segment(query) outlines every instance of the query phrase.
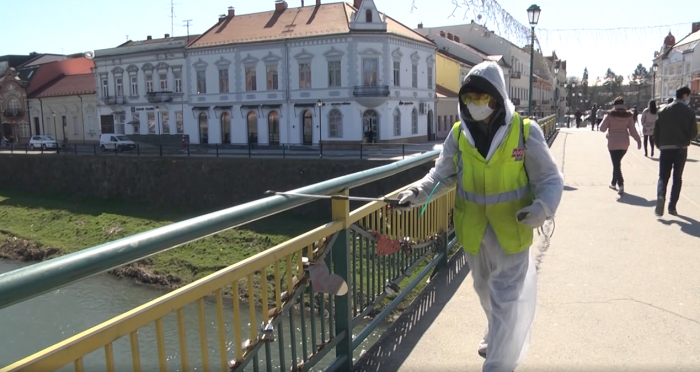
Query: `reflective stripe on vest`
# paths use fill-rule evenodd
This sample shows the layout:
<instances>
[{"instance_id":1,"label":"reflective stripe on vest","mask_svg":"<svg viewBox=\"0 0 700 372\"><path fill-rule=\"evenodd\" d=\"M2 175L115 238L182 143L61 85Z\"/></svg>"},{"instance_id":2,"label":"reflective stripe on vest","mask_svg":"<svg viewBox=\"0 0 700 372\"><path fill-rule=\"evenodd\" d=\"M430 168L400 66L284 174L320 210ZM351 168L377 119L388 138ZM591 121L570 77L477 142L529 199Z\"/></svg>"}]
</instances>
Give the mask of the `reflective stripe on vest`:
<instances>
[{"instance_id":1,"label":"reflective stripe on vest","mask_svg":"<svg viewBox=\"0 0 700 372\"><path fill-rule=\"evenodd\" d=\"M518 189L503 193L486 195L473 193L463 190L461 186L456 189L459 197L467 201L480 205L490 205L515 201L525 197L530 191L530 185L528 184ZM462 175L460 172L459 176L461 180Z\"/></svg>"}]
</instances>

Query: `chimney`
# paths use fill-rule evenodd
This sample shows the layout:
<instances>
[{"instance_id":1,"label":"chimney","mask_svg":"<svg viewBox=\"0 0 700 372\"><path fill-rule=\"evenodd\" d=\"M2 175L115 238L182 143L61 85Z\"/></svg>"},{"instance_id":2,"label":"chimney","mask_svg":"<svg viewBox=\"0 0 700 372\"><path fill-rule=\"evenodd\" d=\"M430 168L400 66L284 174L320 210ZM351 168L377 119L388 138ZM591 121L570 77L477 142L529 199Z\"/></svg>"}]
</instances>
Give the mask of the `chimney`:
<instances>
[{"instance_id":1,"label":"chimney","mask_svg":"<svg viewBox=\"0 0 700 372\"><path fill-rule=\"evenodd\" d=\"M228 17L231 18L235 16L235 11L234 7L230 6L228 8Z\"/></svg>"},{"instance_id":2,"label":"chimney","mask_svg":"<svg viewBox=\"0 0 700 372\"><path fill-rule=\"evenodd\" d=\"M227 18L225 14L220 14L218 20L220 22L221 22Z\"/></svg>"},{"instance_id":3,"label":"chimney","mask_svg":"<svg viewBox=\"0 0 700 372\"><path fill-rule=\"evenodd\" d=\"M361 5L362 1L363 0L354 0L354 2L353 6L357 9L359 9Z\"/></svg>"},{"instance_id":4,"label":"chimney","mask_svg":"<svg viewBox=\"0 0 700 372\"><path fill-rule=\"evenodd\" d=\"M163 36L166 38L169 38L170 36L171 35L167 33Z\"/></svg>"},{"instance_id":5,"label":"chimney","mask_svg":"<svg viewBox=\"0 0 700 372\"><path fill-rule=\"evenodd\" d=\"M694 32L700 31L700 22L696 22L692 23L692 32L690 33L696 33Z\"/></svg>"},{"instance_id":6,"label":"chimney","mask_svg":"<svg viewBox=\"0 0 700 372\"><path fill-rule=\"evenodd\" d=\"M444 31L440 31L440 35L441 37L445 37L445 32Z\"/></svg>"},{"instance_id":7,"label":"chimney","mask_svg":"<svg viewBox=\"0 0 700 372\"><path fill-rule=\"evenodd\" d=\"M152 40L152 36L150 35L148 35L147 38L147 40Z\"/></svg>"},{"instance_id":8,"label":"chimney","mask_svg":"<svg viewBox=\"0 0 700 372\"><path fill-rule=\"evenodd\" d=\"M453 35L451 33L447 33L447 37L449 40L453 40Z\"/></svg>"},{"instance_id":9,"label":"chimney","mask_svg":"<svg viewBox=\"0 0 700 372\"><path fill-rule=\"evenodd\" d=\"M288 5L285 0L276 0L275 3L275 11L282 11L286 10Z\"/></svg>"},{"instance_id":10,"label":"chimney","mask_svg":"<svg viewBox=\"0 0 700 372\"><path fill-rule=\"evenodd\" d=\"M454 41L459 43L460 42L460 38L456 35L454 35Z\"/></svg>"},{"instance_id":11,"label":"chimney","mask_svg":"<svg viewBox=\"0 0 700 372\"><path fill-rule=\"evenodd\" d=\"M418 24L418 29L423 29L423 23L422 22Z\"/></svg>"}]
</instances>

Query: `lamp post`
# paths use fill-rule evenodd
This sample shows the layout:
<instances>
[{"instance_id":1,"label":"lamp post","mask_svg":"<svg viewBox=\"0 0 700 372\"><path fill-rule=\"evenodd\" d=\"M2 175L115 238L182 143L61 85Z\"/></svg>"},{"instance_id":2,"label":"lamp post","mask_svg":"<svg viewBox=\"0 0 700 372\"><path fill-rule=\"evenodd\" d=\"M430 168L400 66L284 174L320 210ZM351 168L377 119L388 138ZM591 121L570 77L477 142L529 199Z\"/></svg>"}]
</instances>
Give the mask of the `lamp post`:
<instances>
[{"instance_id":1,"label":"lamp post","mask_svg":"<svg viewBox=\"0 0 700 372\"><path fill-rule=\"evenodd\" d=\"M652 67L653 75L653 80L652 99L655 100L656 100L655 93L656 73L658 69L658 64L656 63L654 63Z\"/></svg>"},{"instance_id":2,"label":"lamp post","mask_svg":"<svg viewBox=\"0 0 700 372\"><path fill-rule=\"evenodd\" d=\"M323 155L322 138L322 119L321 108L323 104L323 103L320 99L317 101L317 105L319 109L319 149L320 151L319 156L321 159Z\"/></svg>"},{"instance_id":3,"label":"lamp post","mask_svg":"<svg viewBox=\"0 0 700 372\"><path fill-rule=\"evenodd\" d=\"M533 82L534 58L534 49L535 27L539 20L541 10L539 6L532 4L527 10L529 22L531 26L531 46L530 67L529 86L528 109L528 116L532 116L532 104Z\"/></svg>"},{"instance_id":4,"label":"lamp post","mask_svg":"<svg viewBox=\"0 0 700 372\"><path fill-rule=\"evenodd\" d=\"M553 100L554 102L554 106L556 110L556 123L560 122L559 121L559 104L558 106L559 98L559 82L558 77L559 69L559 62L558 62L554 65L555 81L555 87Z\"/></svg>"}]
</instances>

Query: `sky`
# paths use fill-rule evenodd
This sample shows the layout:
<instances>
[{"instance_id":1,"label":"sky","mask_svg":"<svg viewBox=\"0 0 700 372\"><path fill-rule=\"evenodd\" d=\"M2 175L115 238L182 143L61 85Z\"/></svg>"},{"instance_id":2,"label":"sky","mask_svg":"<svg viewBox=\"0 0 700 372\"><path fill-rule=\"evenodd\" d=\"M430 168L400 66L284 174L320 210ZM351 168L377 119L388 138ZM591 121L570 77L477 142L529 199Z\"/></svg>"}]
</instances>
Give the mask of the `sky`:
<instances>
[{"instance_id":1,"label":"sky","mask_svg":"<svg viewBox=\"0 0 700 372\"><path fill-rule=\"evenodd\" d=\"M214 25L220 14L226 13L229 6L234 6L237 14L260 12L274 9L274 0L173 0L175 17L174 25L171 29L171 0L26 0L3 2L3 13L18 15L14 17L5 16L0 24L0 35L4 35L0 47L0 55L13 54L26 54L30 52L67 54L114 47L129 39L140 40L151 34L155 39L167 33L177 36L186 35L185 20L191 20L189 34L202 33ZM536 3L542 10L536 32L544 53L549 56L553 49L561 59L567 60L567 75L580 77L587 66L590 77L603 76L609 67L618 75L629 76L640 62L647 68L651 66L654 51L659 49L665 36L671 31L678 41L690 32L692 22L700 22L700 1L674 2L674 6L665 6L657 0L615 1L601 0L574 1L570 0L540 0ZM476 1L472 0L375 0L378 10L414 29L421 22L427 27L467 23L476 18L471 11L466 19L463 5L454 12L453 2ZM497 0L498 4L523 25L528 25L527 8L532 4L528 1L516 0ZM490 29L497 30L497 24L484 15L482 19ZM287 0L290 7L300 6L302 0ZM316 0L305 0L308 6ZM612 28L630 28L615 30L600 30ZM340 0L321 0L326 3ZM499 24L505 29L507 25Z\"/></svg>"}]
</instances>

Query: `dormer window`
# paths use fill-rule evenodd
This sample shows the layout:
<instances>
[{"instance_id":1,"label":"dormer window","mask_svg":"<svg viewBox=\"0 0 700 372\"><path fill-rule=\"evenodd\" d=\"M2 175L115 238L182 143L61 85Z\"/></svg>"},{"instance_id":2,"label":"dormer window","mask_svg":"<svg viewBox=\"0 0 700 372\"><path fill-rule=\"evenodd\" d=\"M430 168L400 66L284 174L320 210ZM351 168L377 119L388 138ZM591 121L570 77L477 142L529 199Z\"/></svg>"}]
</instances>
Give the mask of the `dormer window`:
<instances>
[{"instance_id":1,"label":"dormer window","mask_svg":"<svg viewBox=\"0 0 700 372\"><path fill-rule=\"evenodd\" d=\"M367 9L365 13L366 15L366 22L368 23L372 23L372 11L371 9Z\"/></svg>"}]
</instances>

